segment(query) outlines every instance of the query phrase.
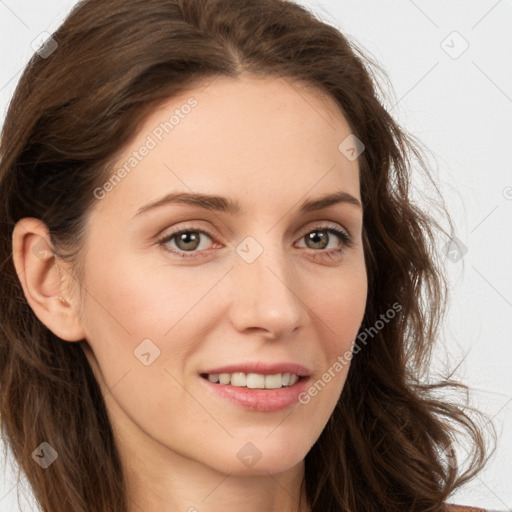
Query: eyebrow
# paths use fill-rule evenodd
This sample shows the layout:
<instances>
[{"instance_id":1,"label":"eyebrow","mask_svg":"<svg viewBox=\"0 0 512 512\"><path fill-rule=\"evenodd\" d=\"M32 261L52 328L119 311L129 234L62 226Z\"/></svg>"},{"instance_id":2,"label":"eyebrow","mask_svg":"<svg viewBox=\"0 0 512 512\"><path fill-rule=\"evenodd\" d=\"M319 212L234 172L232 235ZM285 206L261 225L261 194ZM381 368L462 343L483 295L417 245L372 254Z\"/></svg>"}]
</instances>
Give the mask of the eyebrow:
<instances>
[{"instance_id":1,"label":"eyebrow","mask_svg":"<svg viewBox=\"0 0 512 512\"><path fill-rule=\"evenodd\" d=\"M134 217L136 217L151 210L170 204L181 204L195 206L208 210L231 214L231 215L240 214L242 210L241 206L239 202L222 196L193 193L181 193L170 193L158 200L143 206L139 208ZM362 204L356 197L344 191L339 191L321 197L316 199L310 199L303 202L299 208L299 213L302 214L326 208L332 205L342 203L350 205L362 210Z\"/></svg>"}]
</instances>

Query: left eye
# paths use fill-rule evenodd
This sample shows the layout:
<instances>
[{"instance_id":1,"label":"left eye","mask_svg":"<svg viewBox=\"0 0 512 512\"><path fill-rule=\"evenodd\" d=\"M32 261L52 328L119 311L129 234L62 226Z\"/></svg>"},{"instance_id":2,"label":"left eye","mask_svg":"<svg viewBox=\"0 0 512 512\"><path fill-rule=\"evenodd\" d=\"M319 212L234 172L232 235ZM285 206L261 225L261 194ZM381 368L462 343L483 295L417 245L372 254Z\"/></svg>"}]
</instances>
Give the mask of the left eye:
<instances>
[{"instance_id":1,"label":"left eye","mask_svg":"<svg viewBox=\"0 0 512 512\"><path fill-rule=\"evenodd\" d=\"M207 232L197 229L189 229L187 230L180 231L170 235L159 241L166 248L171 252L176 253L185 257L194 256L186 254L182 254L177 251L186 252L194 251L199 248L201 235L211 238ZM179 245L176 250L166 245L166 243L175 240Z\"/></svg>"},{"instance_id":2,"label":"left eye","mask_svg":"<svg viewBox=\"0 0 512 512\"><path fill-rule=\"evenodd\" d=\"M346 247L350 247L353 243L351 236L345 231L333 226L319 226L311 229L300 238L313 245L308 248L315 250L313 252L319 252L318 249L328 254L335 252L340 253ZM195 257L196 253L206 249L205 247L200 248L202 236L212 239L211 235L204 230L191 228L178 231L166 236L158 241L159 245L163 245L164 250L175 254L181 257ZM327 248L331 238L328 234L333 234L343 242L341 247ZM174 243L174 247L168 243Z\"/></svg>"}]
</instances>

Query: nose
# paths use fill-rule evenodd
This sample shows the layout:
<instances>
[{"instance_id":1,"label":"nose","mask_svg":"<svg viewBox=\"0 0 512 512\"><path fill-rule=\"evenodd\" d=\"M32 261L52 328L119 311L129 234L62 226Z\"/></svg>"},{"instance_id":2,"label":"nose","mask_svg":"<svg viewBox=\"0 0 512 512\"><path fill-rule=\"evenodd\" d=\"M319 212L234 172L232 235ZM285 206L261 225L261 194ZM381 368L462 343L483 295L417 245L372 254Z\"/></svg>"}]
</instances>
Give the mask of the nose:
<instances>
[{"instance_id":1,"label":"nose","mask_svg":"<svg viewBox=\"0 0 512 512\"><path fill-rule=\"evenodd\" d=\"M293 332L305 324L307 317L307 310L304 299L301 295L300 281L282 249L270 250L265 249L255 260L250 263L238 257L235 266L231 273L233 290L233 298L231 306L231 319L234 326L240 332L257 332L267 339L278 339L285 338Z\"/></svg>"}]
</instances>

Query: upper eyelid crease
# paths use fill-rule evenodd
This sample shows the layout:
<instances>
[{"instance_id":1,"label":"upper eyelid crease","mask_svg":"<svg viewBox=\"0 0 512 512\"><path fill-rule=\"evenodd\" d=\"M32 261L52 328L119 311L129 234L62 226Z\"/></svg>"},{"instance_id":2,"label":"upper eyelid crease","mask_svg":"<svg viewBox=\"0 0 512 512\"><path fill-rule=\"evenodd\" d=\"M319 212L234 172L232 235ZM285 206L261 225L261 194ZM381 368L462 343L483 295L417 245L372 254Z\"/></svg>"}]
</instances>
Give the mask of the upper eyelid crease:
<instances>
[{"instance_id":1,"label":"upper eyelid crease","mask_svg":"<svg viewBox=\"0 0 512 512\"><path fill-rule=\"evenodd\" d=\"M212 211L216 211L226 213L233 215L242 215L244 212L239 202L231 199L220 196L191 193L170 193L158 200L143 206L139 208L134 217L137 217L151 210L170 204L180 204L196 206ZM303 214L325 208L335 204L343 203L356 208L362 211L362 204L356 197L344 191L340 191L315 199L310 199L303 202L299 208L299 214Z\"/></svg>"},{"instance_id":2,"label":"upper eyelid crease","mask_svg":"<svg viewBox=\"0 0 512 512\"><path fill-rule=\"evenodd\" d=\"M340 231L346 234L346 236L352 239L351 231L337 222L329 221L313 221L313 225L309 225L300 237L303 237L312 231L319 230L328 230L332 229ZM213 239L217 235L212 234L211 230L205 229L198 225L190 224L174 230L158 237L159 240L168 239L183 233L190 232L199 232Z\"/></svg>"}]
</instances>

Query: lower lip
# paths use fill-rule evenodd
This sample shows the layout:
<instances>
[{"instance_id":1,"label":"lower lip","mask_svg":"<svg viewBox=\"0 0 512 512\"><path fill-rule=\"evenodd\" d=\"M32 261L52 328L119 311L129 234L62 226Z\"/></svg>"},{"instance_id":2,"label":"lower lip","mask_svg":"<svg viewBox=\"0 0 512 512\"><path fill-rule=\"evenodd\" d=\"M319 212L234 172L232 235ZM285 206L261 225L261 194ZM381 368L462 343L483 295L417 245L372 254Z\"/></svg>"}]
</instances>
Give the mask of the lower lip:
<instances>
[{"instance_id":1,"label":"lower lip","mask_svg":"<svg viewBox=\"0 0 512 512\"><path fill-rule=\"evenodd\" d=\"M277 389L254 389L243 387L213 383L199 375L200 380L204 382L207 387L220 396L246 409L261 412L272 412L284 409L298 402L300 394L305 392L309 378L307 377L301 377L294 385L284 387Z\"/></svg>"}]
</instances>

